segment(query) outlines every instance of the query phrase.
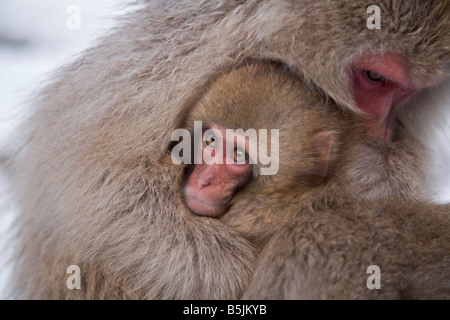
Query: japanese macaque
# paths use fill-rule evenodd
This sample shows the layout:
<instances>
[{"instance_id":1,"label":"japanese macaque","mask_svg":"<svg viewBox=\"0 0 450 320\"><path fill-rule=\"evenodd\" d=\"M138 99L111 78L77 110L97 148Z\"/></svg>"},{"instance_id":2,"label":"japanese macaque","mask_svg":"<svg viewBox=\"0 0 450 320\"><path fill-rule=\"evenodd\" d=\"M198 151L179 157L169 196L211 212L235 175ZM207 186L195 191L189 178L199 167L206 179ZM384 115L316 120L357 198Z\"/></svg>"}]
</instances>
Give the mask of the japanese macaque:
<instances>
[{"instance_id":1,"label":"japanese macaque","mask_svg":"<svg viewBox=\"0 0 450 320\"><path fill-rule=\"evenodd\" d=\"M170 138L175 129L182 128L192 108L216 78L252 60L271 61L284 66L296 77L300 78L324 105L338 106L342 115L333 120L339 133L345 131L347 117L360 114L363 134L382 140L393 139L393 109L415 91L441 81L448 73L449 49L449 3L445 1L408 1L399 5L393 0L378 1L381 13L381 29L367 29L369 1L239 1L144 1L142 6L122 19L121 25L70 64L60 70L38 96L31 110L32 114L22 126L14 159L15 187L19 212L16 223L18 255L15 260L14 289L16 296L23 298L97 298L224 299L241 297L252 275L259 248L248 235L227 220L227 226L221 221L200 215L233 219L241 197L254 197L253 205L241 208L243 216L251 217L252 210L272 200L277 206L271 217L281 216L289 198L272 197L265 186L271 185L283 190L293 187L292 181L321 182L333 161L321 161L327 148L333 158L341 140L335 135L319 135L302 157L288 161L297 174L282 181L281 175L263 175L234 183L217 210L195 205L190 199L185 165L174 165L170 155L173 144ZM409 180L391 178L391 174L405 171L408 176L416 176L416 170L406 170L409 161L397 162L382 154L373 166L396 165L400 167L381 177L375 173L361 194L368 197L399 192L410 193ZM71 265L78 265L81 271L81 289L68 290L66 269ZM268 120L290 119L283 105L279 105L267 120L267 126L277 124ZM260 119L262 115L239 108L243 120ZM227 128L226 114L233 105L220 108L222 122L216 123ZM331 124L325 116L315 128L320 133ZM280 162L287 150L299 147L296 143L289 148L280 143ZM395 189L376 184L379 180L394 184ZM248 174L255 175L254 168L263 169L265 165L252 165ZM273 225L265 224L258 232L263 235L266 227L272 233ZM359 160L365 169L365 154L358 154ZM398 154L408 157L407 151L398 148ZM315 171L311 176L311 162L316 162ZM362 174L353 179L365 180ZM363 172L357 165L353 170Z\"/></svg>"},{"instance_id":2,"label":"japanese macaque","mask_svg":"<svg viewBox=\"0 0 450 320\"><path fill-rule=\"evenodd\" d=\"M264 64L239 68L218 79L204 96L194 107L188 122L201 121L205 128L216 127L215 134L205 130L202 148L216 150L220 157L241 158L243 163L222 163L196 164L186 183L188 204L193 197L200 199L200 206L196 201L193 211L203 215L208 211L215 213L210 203L227 199L228 210L220 220L238 231L262 250L253 280L243 297L253 299L358 299L380 298L397 299L450 298L450 206L441 206L422 202L418 182L410 171L420 169L420 162L414 155L414 150L401 142L389 143L364 138L357 119L349 119L337 112L337 108L324 103L298 79L278 66ZM260 152L261 140L270 146L272 161L278 161L277 170L271 175L261 175L258 160L252 167L249 160ZM371 290L366 284L369 274L365 271L372 265L379 267L382 285L378 290ZM257 132L263 129L279 128L276 145L268 137L249 138L252 128ZM244 129L246 134L235 141L226 141L224 129ZM230 194L235 196L230 200L228 185L244 188ZM257 143L258 147L251 152L251 143ZM226 153L226 143L231 144ZM222 173L232 171L232 175Z\"/></svg>"}]
</instances>

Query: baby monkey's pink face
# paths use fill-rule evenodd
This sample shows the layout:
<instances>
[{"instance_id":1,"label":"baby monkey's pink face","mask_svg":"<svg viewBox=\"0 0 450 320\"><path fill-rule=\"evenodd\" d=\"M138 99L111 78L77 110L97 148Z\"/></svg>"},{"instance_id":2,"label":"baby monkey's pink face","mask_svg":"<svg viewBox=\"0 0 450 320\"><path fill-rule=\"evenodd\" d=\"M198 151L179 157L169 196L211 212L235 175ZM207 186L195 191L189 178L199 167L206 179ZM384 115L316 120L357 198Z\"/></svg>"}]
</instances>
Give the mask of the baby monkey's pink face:
<instances>
[{"instance_id":1,"label":"baby monkey's pink face","mask_svg":"<svg viewBox=\"0 0 450 320\"><path fill-rule=\"evenodd\" d=\"M252 166L249 162L248 147L247 138L238 136L231 141L227 141L226 129L220 125L214 124L208 129L203 131L203 137L201 146L201 150L195 150L195 152L201 151L202 159L201 164L196 164L192 172L189 176L184 189L184 194L188 207L196 214L204 216L217 217L221 215L227 211L231 201L240 188L250 181Z\"/></svg>"}]
</instances>

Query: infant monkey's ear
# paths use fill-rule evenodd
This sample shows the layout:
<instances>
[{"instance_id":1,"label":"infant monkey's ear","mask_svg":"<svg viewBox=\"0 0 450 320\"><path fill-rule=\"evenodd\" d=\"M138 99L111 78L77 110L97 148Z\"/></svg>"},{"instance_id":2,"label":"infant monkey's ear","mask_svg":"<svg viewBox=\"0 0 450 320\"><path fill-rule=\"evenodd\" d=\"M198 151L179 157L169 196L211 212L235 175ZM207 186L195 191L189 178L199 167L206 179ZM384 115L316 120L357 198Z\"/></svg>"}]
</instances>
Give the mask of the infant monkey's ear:
<instances>
[{"instance_id":1,"label":"infant monkey's ear","mask_svg":"<svg viewBox=\"0 0 450 320\"><path fill-rule=\"evenodd\" d=\"M334 135L332 131L323 131L314 135L312 139L311 144L313 152L313 156L315 156L315 167L313 168L311 182L315 184L319 183L327 176L331 152L335 140Z\"/></svg>"}]
</instances>

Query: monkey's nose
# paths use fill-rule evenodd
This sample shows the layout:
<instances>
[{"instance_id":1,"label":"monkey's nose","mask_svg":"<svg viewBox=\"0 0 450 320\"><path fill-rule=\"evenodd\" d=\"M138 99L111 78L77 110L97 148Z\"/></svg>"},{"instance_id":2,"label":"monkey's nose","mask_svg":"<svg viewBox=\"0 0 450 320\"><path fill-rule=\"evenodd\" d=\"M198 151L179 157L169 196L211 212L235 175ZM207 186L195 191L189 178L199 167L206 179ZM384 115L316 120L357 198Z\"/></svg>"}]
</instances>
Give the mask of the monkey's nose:
<instances>
[{"instance_id":1,"label":"monkey's nose","mask_svg":"<svg viewBox=\"0 0 450 320\"><path fill-rule=\"evenodd\" d=\"M198 180L197 182L198 188L203 188L208 186L212 184L211 183L208 179L208 181L202 179L202 181Z\"/></svg>"},{"instance_id":2,"label":"monkey's nose","mask_svg":"<svg viewBox=\"0 0 450 320\"><path fill-rule=\"evenodd\" d=\"M207 167L207 169L202 171L202 173L198 175L197 180L197 187L200 189L211 185L214 178L214 176L211 171L213 170L211 168Z\"/></svg>"}]
</instances>

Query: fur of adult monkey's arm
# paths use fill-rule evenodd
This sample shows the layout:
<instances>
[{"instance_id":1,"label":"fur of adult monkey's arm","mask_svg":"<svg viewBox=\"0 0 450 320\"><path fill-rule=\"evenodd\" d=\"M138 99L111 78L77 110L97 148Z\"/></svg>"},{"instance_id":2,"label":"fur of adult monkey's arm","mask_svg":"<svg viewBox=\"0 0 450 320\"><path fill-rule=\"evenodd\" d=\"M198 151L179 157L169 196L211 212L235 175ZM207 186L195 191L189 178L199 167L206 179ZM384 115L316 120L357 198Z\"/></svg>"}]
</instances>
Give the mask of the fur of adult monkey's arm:
<instances>
[{"instance_id":1,"label":"fur of adult monkey's arm","mask_svg":"<svg viewBox=\"0 0 450 320\"><path fill-rule=\"evenodd\" d=\"M449 217L450 205L431 205L426 203L406 201L396 199L382 203L378 202L358 203L336 210L322 211L301 210L289 215L289 222L280 228L280 232L271 239L261 253L252 281L244 295L244 299L450 299L450 283L447 278L450 271L450 222ZM381 290L369 290L365 282L372 275L366 271L370 265L380 266L381 278Z\"/></svg>"}]
</instances>

